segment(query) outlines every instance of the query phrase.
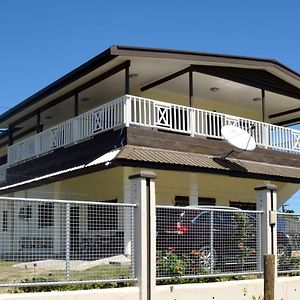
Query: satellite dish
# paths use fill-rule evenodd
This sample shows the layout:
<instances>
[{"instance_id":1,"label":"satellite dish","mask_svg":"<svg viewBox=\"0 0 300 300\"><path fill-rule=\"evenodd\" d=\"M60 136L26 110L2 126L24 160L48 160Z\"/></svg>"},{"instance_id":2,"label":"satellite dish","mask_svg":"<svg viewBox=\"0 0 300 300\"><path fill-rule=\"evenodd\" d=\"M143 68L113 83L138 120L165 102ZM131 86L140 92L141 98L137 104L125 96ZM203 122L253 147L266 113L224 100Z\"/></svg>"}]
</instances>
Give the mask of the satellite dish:
<instances>
[{"instance_id":1,"label":"satellite dish","mask_svg":"<svg viewBox=\"0 0 300 300\"><path fill-rule=\"evenodd\" d=\"M246 131L236 126L231 125L227 125L221 128L221 130L222 137L223 137L225 141L235 148L235 151L251 151L255 149L256 147L256 143L253 137Z\"/></svg>"}]
</instances>

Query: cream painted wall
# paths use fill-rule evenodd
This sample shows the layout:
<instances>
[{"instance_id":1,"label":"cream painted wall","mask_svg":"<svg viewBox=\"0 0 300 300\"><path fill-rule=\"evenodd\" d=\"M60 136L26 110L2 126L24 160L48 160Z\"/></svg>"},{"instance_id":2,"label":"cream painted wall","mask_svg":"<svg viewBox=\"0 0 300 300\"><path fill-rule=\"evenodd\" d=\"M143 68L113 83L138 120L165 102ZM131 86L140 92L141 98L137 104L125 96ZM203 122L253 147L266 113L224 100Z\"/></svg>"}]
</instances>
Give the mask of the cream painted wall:
<instances>
[{"instance_id":1,"label":"cream painted wall","mask_svg":"<svg viewBox=\"0 0 300 300\"><path fill-rule=\"evenodd\" d=\"M255 111L246 110L240 107L234 106L229 105L218 102L212 101L208 101L204 99L201 99L193 97L192 107L194 107L203 109L227 114L241 117L248 118L261 121L262 119L261 110ZM180 105L189 106L189 100L188 95L185 97L181 95L170 93L164 92L160 90L154 88L141 93L140 92L141 97L151 98L151 99L178 104Z\"/></svg>"},{"instance_id":2,"label":"cream painted wall","mask_svg":"<svg viewBox=\"0 0 300 300\"><path fill-rule=\"evenodd\" d=\"M288 200L294 193L300 189L300 185L241 178L237 178L211 174L157 170L153 170L157 174L156 189L157 204L169 205L173 205L175 196L194 196L197 200L197 196L215 198L218 205L229 206L229 201L256 202L256 194L254 188L259 185L263 185L269 183L275 184L278 188L278 207ZM14 197L44 198L74 200L88 200L92 201L116 199L120 202L131 202L130 195L130 183L128 179L129 175L140 170L139 168L120 167L115 168L73 178L50 184L14 193Z\"/></svg>"},{"instance_id":3,"label":"cream painted wall","mask_svg":"<svg viewBox=\"0 0 300 300\"><path fill-rule=\"evenodd\" d=\"M92 201L107 200L117 199L121 202L123 202L123 169L119 167L94 173L77 177L60 182L59 193L60 199L72 200L70 199L79 200L88 200Z\"/></svg>"},{"instance_id":4,"label":"cream painted wall","mask_svg":"<svg viewBox=\"0 0 300 300\"><path fill-rule=\"evenodd\" d=\"M198 192L199 197L206 197L215 198L217 205L221 205L228 206L230 201L256 202L256 194L254 188L257 186L269 183L275 184L278 188L278 208L291 197L300 187L300 185L292 184L288 184L280 182L272 182L260 180L240 178L211 174L184 172L180 172L160 170L153 170L157 174L156 185L156 194L157 204L168 205L174 205L175 195L182 196L191 196L196 192L191 190L191 187ZM127 168L127 174L131 172L136 172L140 169Z\"/></svg>"},{"instance_id":5,"label":"cream painted wall","mask_svg":"<svg viewBox=\"0 0 300 300\"><path fill-rule=\"evenodd\" d=\"M111 169L93 173L49 184L13 193L13 197L21 197L53 199L76 200L88 200L92 201L117 199L123 202L123 169L119 167Z\"/></svg>"}]
</instances>

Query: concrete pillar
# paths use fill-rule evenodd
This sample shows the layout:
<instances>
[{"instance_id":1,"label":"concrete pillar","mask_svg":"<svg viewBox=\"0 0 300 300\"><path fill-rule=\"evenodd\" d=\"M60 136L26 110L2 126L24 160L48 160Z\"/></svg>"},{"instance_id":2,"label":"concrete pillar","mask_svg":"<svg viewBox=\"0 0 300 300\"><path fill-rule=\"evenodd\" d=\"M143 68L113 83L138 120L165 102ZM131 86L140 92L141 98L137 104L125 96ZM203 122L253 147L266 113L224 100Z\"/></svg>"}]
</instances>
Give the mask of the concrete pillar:
<instances>
[{"instance_id":1,"label":"concrete pillar","mask_svg":"<svg viewBox=\"0 0 300 300\"><path fill-rule=\"evenodd\" d=\"M156 174L150 171L141 171L132 175L128 176L131 181L131 194L132 202L137 204L136 210L135 227L135 242L134 246L135 252L135 267L139 290L139 300L155 300L156 274L156 227L155 196L155 182Z\"/></svg>"},{"instance_id":2,"label":"concrete pillar","mask_svg":"<svg viewBox=\"0 0 300 300\"><path fill-rule=\"evenodd\" d=\"M125 209L124 214L124 253L126 257L131 258L131 237L132 239L131 232L131 214L129 210ZM123 168L123 173L124 171L123 178L123 195L124 203L126 204L130 204L134 202L132 202L131 193L131 180L129 179L129 175L132 171L131 168Z\"/></svg>"},{"instance_id":3,"label":"concrete pillar","mask_svg":"<svg viewBox=\"0 0 300 300\"><path fill-rule=\"evenodd\" d=\"M263 263L263 255L268 254L274 254L276 258L277 250L277 228L276 221L277 199L276 186L271 184L255 187L256 192L256 196L257 210L263 211L261 222L261 231L257 233L260 234L261 254L259 259L260 261L260 266L262 269ZM275 270L277 270L276 265L276 259L275 262Z\"/></svg>"},{"instance_id":4,"label":"concrete pillar","mask_svg":"<svg viewBox=\"0 0 300 300\"><path fill-rule=\"evenodd\" d=\"M198 205L198 175L194 173L190 174L189 175L189 180L190 190L189 199L189 203L190 207L192 204L193 206Z\"/></svg>"}]
</instances>

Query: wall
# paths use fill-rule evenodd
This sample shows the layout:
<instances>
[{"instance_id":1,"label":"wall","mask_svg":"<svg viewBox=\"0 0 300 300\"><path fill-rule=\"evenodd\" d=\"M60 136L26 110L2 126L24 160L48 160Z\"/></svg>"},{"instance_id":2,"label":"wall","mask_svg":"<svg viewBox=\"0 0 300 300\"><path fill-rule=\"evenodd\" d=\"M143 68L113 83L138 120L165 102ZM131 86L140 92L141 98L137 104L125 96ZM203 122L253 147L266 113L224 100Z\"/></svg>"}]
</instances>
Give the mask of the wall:
<instances>
[{"instance_id":1,"label":"wall","mask_svg":"<svg viewBox=\"0 0 300 300\"><path fill-rule=\"evenodd\" d=\"M300 184L293 184L278 182L274 182L252 179L238 178L213 174L182 172L159 170L154 170L157 175L156 187L157 195L157 204L170 205L174 205L175 196L191 196L196 194L200 197L216 198L217 205L223 205L228 206L230 201L256 202L256 195L254 189L256 186L270 183L275 184L278 188L278 208L285 202L300 188ZM89 174L38 187L31 189L14 193L15 197L49 198L51 199L84 200L97 201L114 199L118 199L119 203L124 201L130 204L130 187L128 179L129 175L139 170L138 168L120 167L110 169Z\"/></svg>"},{"instance_id":2,"label":"wall","mask_svg":"<svg viewBox=\"0 0 300 300\"><path fill-rule=\"evenodd\" d=\"M211 299L216 300L239 300L244 299L246 300L259 299L258 297L263 295L263 282L262 278L257 280L250 280L210 283L194 284L157 286L155 300L196 300L200 299L207 300ZM41 300L57 300L61 299L66 300L80 299L87 300L85 299L94 300L98 299L115 300L139 300L139 291L137 287L130 287L128 288L120 288L96 290L80 291L54 292L19 294L6 294L0 295L0 300L16 300L20 299ZM276 289L276 300L296 300L300 299L300 277L282 277L277 280Z\"/></svg>"},{"instance_id":3,"label":"wall","mask_svg":"<svg viewBox=\"0 0 300 300\"><path fill-rule=\"evenodd\" d=\"M168 171L160 170L154 170L157 175L156 188L157 204L168 205L174 205L175 196L191 196L196 193L200 197L216 198L216 205L228 206L230 201L252 202L256 202L256 194L254 188L257 186L269 183L275 184L278 188L278 208L294 193L300 188L300 185L292 184L288 184L280 182L272 182L253 179L237 178L228 176L224 176L212 174ZM137 171L139 169L127 168L127 174Z\"/></svg>"}]
</instances>

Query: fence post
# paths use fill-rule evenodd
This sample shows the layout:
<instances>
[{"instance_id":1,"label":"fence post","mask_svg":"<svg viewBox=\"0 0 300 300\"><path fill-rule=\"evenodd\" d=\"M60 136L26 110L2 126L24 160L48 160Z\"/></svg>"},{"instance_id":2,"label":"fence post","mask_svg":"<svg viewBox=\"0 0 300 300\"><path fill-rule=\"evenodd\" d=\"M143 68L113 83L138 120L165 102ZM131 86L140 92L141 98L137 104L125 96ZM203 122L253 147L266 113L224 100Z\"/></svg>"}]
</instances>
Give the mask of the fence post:
<instances>
[{"instance_id":1,"label":"fence post","mask_svg":"<svg viewBox=\"0 0 300 300\"><path fill-rule=\"evenodd\" d=\"M264 256L264 271L265 269L264 276L264 300L274 300L275 298L275 280L276 276L275 269L275 255L271 255L269 254Z\"/></svg>"},{"instance_id":2,"label":"fence post","mask_svg":"<svg viewBox=\"0 0 300 300\"><path fill-rule=\"evenodd\" d=\"M66 261L66 281L69 281L70 279L70 203L67 203L66 206L66 234L65 239L66 237L65 246L66 250L65 248L66 253L65 257Z\"/></svg>"},{"instance_id":3,"label":"fence post","mask_svg":"<svg viewBox=\"0 0 300 300\"><path fill-rule=\"evenodd\" d=\"M156 272L156 236L155 203L155 183L156 173L149 171L141 171L132 175L128 176L131 181L131 192L132 202L137 204L137 212L135 220L135 233L136 235L134 249L135 247L135 267L139 290L139 300L155 300Z\"/></svg>"},{"instance_id":4,"label":"fence post","mask_svg":"<svg viewBox=\"0 0 300 300\"><path fill-rule=\"evenodd\" d=\"M271 254L275 255L275 276L277 273L277 227L276 223L277 197L277 187L274 185L268 184L266 185L258 186L255 188L256 192L256 202L257 210L263 211L261 222L261 235L260 233L261 240L259 241L261 246L261 250L260 257L257 257L261 267L263 266L263 256L267 254Z\"/></svg>"}]
</instances>

